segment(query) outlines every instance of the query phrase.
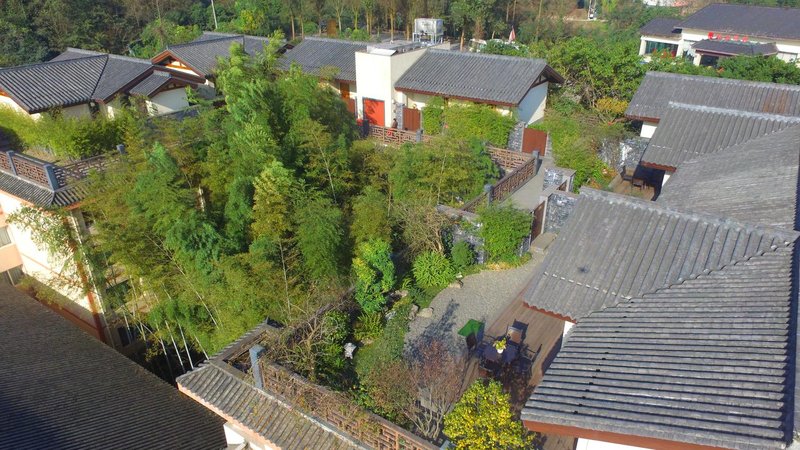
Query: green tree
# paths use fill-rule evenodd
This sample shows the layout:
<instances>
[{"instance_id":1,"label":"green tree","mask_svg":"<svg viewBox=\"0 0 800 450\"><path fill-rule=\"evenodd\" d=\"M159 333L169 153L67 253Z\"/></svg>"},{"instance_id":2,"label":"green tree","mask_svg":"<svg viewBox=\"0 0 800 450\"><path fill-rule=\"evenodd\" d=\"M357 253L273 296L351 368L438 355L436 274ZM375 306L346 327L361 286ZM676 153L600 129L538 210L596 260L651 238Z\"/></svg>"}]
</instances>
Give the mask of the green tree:
<instances>
[{"instance_id":1,"label":"green tree","mask_svg":"<svg viewBox=\"0 0 800 450\"><path fill-rule=\"evenodd\" d=\"M514 420L510 405L509 395L503 392L501 384L492 380L487 383L483 380L476 380L467 390L456 404L451 412L444 417L444 432L453 442L457 450L487 450L502 449L507 450L528 448L530 441L520 421Z\"/></svg>"},{"instance_id":2,"label":"green tree","mask_svg":"<svg viewBox=\"0 0 800 450\"><path fill-rule=\"evenodd\" d=\"M298 204L294 212L295 229L297 245L303 258L303 264L310 277L317 279L322 279L334 277L339 273L341 249L343 239L342 218L342 213L329 199L316 192L307 192L298 199Z\"/></svg>"},{"instance_id":3,"label":"green tree","mask_svg":"<svg viewBox=\"0 0 800 450\"><path fill-rule=\"evenodd\" d=\"M371 186L367 186L362 193L353 200L353 214L351 226L351 235L357 245L372 239L380 239L387 242L391 242L391 226L388 213L388 200L382 192Z\"/></svg>"},{"instance_id":4,"label":"green tree","mask_svg":"<svg viewBox=\"0 0 800 450\"><path fill-rule=\"evenodd\" d=\"M484 241L483 245L490 261L498 262L503 261L510 262L518 257L517 252L524 238L530 234L532 218L528 213L516 209L512 206L493 204L478 211L481 224L479 234Z\"/></svg>"},{"instance_id":5,"label":"green tree","mask_svg":"<svg viewBox=\"0 0 800 450\"><path fill-rule=\"evenodd\" d=\"M391 290L395 282L395 270L394 265L390 257L391 253L390 245L385 241L378 239L374 239L359 245L356 257L353 261L353 269L356 277L355 298L365 312L375 312L380 310L386 302L385 295Z\"/></svg>"}]
</instances>

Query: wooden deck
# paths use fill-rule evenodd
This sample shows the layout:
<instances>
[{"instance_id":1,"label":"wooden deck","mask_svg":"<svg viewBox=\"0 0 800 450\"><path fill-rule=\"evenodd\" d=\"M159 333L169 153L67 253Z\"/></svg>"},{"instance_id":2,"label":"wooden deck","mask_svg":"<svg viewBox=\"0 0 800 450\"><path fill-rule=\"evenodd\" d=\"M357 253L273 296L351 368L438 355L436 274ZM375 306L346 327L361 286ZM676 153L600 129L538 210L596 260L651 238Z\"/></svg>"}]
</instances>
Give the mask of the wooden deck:
<instances>
[{"instance_id":1,"label":"wooden deck","mask_svg":"<svg viewBox=\"0 0 800 450\"><path fill-rule=\"evenodd\" d=\"M527 379L521 377L516 373L510 371L499 376L498 380L502 382L505 389L511 396L512 407L519 413L532 393L534 388L542 379L544 372L560 347L563 333L563 321L554 317L542 313L525 306L523 301L518 299L509 305L494 322L489 325L484 332L485 340L504 335L508 327L516 321L524 323L528 326L523 344L536 355ZM574 450L576 442L574 438L552 435L540 435L539 440L542 450ZM479 366L479 359L476 354L470 358L465 379L465 388L476 379L485 377Z\"/></svg>"}]
</instances>

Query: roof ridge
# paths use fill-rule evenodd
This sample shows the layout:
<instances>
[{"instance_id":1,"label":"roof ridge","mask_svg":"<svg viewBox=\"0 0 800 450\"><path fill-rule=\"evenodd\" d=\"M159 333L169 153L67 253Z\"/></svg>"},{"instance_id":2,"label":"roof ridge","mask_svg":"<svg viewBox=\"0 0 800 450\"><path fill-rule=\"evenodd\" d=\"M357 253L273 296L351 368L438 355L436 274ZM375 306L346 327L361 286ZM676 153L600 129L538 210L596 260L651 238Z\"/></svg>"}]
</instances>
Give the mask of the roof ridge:
<instances>
[{"instance_id":1,"label":"roof ridge","mask_svg":"<svg viewBox=\"0 0 800 450\"><path fill-rule=\"evenodd\" d=\"M92 90L92 100L96 99L96 95L95 94L105 71L109 60L110 59L107 54L106 57L102 67Z\"/></svg>"},{"instance_id":2,"label":"roof ridge","mask_svg":"<svg viewBox=\"0 0 800 450\"><path fill-rule=\"evenodd\" d=\"M61 60L53 60L38 62L10 67L0 68L0 72L10 72L16 70L29 68L37 66L54 65L62 64L75 63L80 61L84 61L96 58L106 57L107 59L108 54L101 53L94 55L87 55L83 57L73 58Z\"/></svg>"},{"instance_id":3,"label":"roof ridge","mask_svg":"<svg viewBox=\"0 0 800 450\"><path fill-rule=\"evenodd\" d=\"M800 122L800 117L768 113L757 112L740 110L727 108L685 103L679 102L669 101L667 105L668 109L683 109L709 113L745 117L758 118L768 120L775 120L787 122Z\"/></svg>"},{"instance_id":4,"label":"roof ridge","mask_svg":"<svg viewBox=\"0 0 800 450\"><path fill-rule=\"evenodd\" d=\"M328 42L339 43L362 46L366 47L367 46L374 43L365 41L356 41L343 39L331 38L316 36L309 36L304 38L301 42L306 41L311 41Z\"/></svg>"},{"instance_id":5,"label":"roof ridge","mask_svg":"<svg viewBox=\"0 0 800 450\"><path fill-rule=\"evenodd\" d=\"M601 199L610 202L615 202L624 203L634 207L638 207L655 211L659 211L681 217L685 217L689 220L699 220L723 225L729 227L738 227L746 230L752 232L758 231L771 234L776 237L780 237L785 241L793 241L800 237L800 232L771 226L749 223L709 213L678 209L656 202L636 198L628 196L586 187L582 187L579 198L585 194L588 198L597 199Z\"/></svg>"},{"instance_id":6,"label":"roof ridge","mask_svg":"<svg viewBox=\"0 0 800 450\"><path fill-rule=\"evenodd\" d=\"M221 36L210 39L196 40L189 42L179 44L171 45L167 45L165 50L168 50L178 48L182 48L190 46L202 45L204 44L226 40L233 40L237 38L236 36Z\"/></svg>"},{"instance_id":7,"label":"roof ridge","mask_svg":"<svg viewBox=\"0 0 800 450\"><path fill-rule=\"evenodd\" d=\"M468 57L479 57L510 61L525 61L542 62L547 63L546 59L542 58L530 58L507 55L501 55L477 52L468 52L442 49L430 48L428 53L450 54Z\"/></svg>"}]
</instances>

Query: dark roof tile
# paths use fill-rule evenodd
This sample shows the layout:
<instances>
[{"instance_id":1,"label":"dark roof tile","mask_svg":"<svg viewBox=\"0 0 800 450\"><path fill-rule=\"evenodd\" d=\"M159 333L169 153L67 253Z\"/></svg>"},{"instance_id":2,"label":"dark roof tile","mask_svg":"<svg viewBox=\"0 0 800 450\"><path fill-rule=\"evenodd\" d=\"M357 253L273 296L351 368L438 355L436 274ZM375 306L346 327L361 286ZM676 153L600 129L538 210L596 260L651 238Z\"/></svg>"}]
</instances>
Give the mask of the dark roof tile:
<instances>
[{"instance_id":1,"label":"dark roof tile","mask_svg":"<svg viewBox=\"0 0 800 450\"><path fill-rule=\"evenodd\" d=\"M800 170L800 126L795 125L789 128L724 149L714 153L681 163L676 172L665 185L657 201L670 207L708 212L732 218L736 220L789 229L797 229L796 217L798 212L797 203L798 170Z\"/></svg>"},{"instance_id":2,"label":"dark roof tile","mask_svg":"<svg viewBox=\"0 0 800 450\"><path fill-rule=\"evenodd\" d=\"M41 304L9 286L0 284L0 341L7 343L2 352L3 363L0 367L3 412L0 416L0 438L5 446L16 448L104 449L112 448L171 449L218 449L225 446L222 421L132 361L83 332Z\"/></svg>"},{"instance_id":3,"label":"dark roof tile","mask_svg":"<svg viewBox=\"0 0 800 450\"><path fill-rule=\"evenodd\" d=\"M697 53L710 53L716 55L730 56L737 55L753 56L760 55L774 55L779 52L775 43L750 43L712 39L705 39L693 44L692 47Z\"/></svg>"},{"instance_id":4,"label":"dark roof tile","mask_svg":"<svg viewBox=\"0 0 800 450\"><path fill-rule=\"evenodd\" d=\"M222 33L205 32L194 41L188 43L170 46L163 52L176 58L185 63L205 77L211 76L216 68L218 58L226 58L230 56L230 48L235 43L241 44L248 55L253 55L263 52L264 45L268 44L268 38L254 36Z\"/></svg>"},{"instance_id":5,"label":"dark roof tile","mask_svg":"<svg viewBox=\"0 0 800 450\"><path fill-rule=\"evenodd\" d=\"M640 28L639 33L646 36L655 36L679 39L681 34L679 29L676 29L676 25L681 21L680 19L662 18L655 18Z\"/></svg>"},{"instance_id":6,"label":"dark roof tile","mask_svg":"<svg viewBox=\"0 0 800 450\"><path fill-rule=\"evenodd\" d=\"M717 152L722 149L762 136L770 134L793 125L800 123L800 117L785 116L761 113L757 113L675 103L670 102L663 115L642 157L642 162L668 167L676 168L684 161Z\"/></svg>"},{"instance_id":7,"label":"dark roof tile","mask_svg":"<svg viewBox=\"0 0 800 450\"><path fill-rule=\"evenodd\" d=\"M797 25L800 20L800 8L783 8L747 5L718 3L709 5L685 19L677 26L683 29L693 29L743 35L773 38L800 39L800 29Z\"/></svg>"},{"instance_id":8,"label":"dark roof tile","mask_svg":"<svg viewBox=\"0 0 800 450\"><path fill-rule=\"evenodd\" d=\"M562 82L563 78L547 65L546 61L542 59L525 58L443 50L430 49L403 74L395 85L395 89L426 93L439 96L460 98L515 106L519 104L542 73L552 82Z\"/></svg>"},{"instance_id":9,"label":"dark roof tile","mask_svg":"<svg viewBox=\"0 0 800 450\"><path fill-rule=\"evenodd\" d=\"M339 80L356 82L355 61L355 52L366 50L368 43L335 39L307 37L292 49L286 52L280 60L280 66L287 70L293 63L299 65L304 72L315 75L320 75L327 67L336 70L334 77Z\"/></svg>"},{"instance_id":10,"label":"dark roof tile","mask_svg":"<svg viewBox=\"0 0 800 450\"><path fill-rule=\"evenodd\" d=\"M648 72L629 104L625 115L631 118L659 120L665 113L670 102L762 113L792 116L800 116L800 86L783 84L759 82L659 72Z\"/></svg>"}]
</instances>

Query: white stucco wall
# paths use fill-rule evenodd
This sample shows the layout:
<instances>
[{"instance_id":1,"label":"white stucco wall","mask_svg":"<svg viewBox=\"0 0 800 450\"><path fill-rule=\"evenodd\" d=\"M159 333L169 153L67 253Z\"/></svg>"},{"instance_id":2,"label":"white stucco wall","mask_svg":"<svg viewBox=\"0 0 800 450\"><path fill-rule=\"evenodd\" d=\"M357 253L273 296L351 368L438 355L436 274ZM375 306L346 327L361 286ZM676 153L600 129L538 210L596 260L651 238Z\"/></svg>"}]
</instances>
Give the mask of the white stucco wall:
<instances>
[{"instance_id":1,"label":"white stucco wall","mask_svg":"<svg viewBox=\"0 0 800 450\"><path fill-rule=\"evenodd\" d=\"M517 108L517 119L526 123L527 124L531 124L541 120L544 116L548 90L548 83L546 82L531 89L530 89Z\"/></svg>"},{"instance_id":2,"label":"white stucco wall","mask_svg":"<svg viewBox=\"0 0 800 450\"><path fill-rule=\"evenodd\" d=\"M650 138L652 137L657 127L657 123L651 122L643 122L642 127L640 134L641 137Z\"/></svg>"},{"instance_id":3,"label":"white stucco wall","mask_svg":"<svg viewBox=\"0 0 800 450\"><path fill-rule=\"evenodd\" d=\"M19 113L28 115L35 120L41 119L41 114L37 113L33 114L29 114L13 100L9 97L0 94L0 107L4 107L9 108Z\"/></svg>"},{"instance_id":4,"label":"white stucco wall","mask_svg":"<svg viewBox=\"0 0 800 450\"><path fill-rule=\"evenodd\" d=\"M54 260L45 248L39 246L34 240L31 231L9 222L7 231L16 248L22 263L24 273L44 283L61 274L74 273L74 268L68 268L63 272L59 261ZM82 318L88 324L93 325L88 298L79 288L50 285L57 291L71 301L75 305L62 305L72 313ZM28 204L0 190L0 207L7 216L11 214Z\"/></svg>"},{"instance_id":5,"label":"white stucco wall","mask_svg":"<svg viewBox=\"0 0 800 450\"><path fill-rule=\"evenodd\" d=\"M369 99L380 100L384 102L384 126L390 126L394 118L394 101L405 104L406 98L405 94L394 91L394 85L410 66L420 58L427 49L422 48L404 53L395 54L390 56L370 53L365 51L356 53L356 84L358 88L357 101L358 116L363 118L363 99Z\"/></svg>"},{"instance_id":6,"label":"white stucco wall","mask_svg":"<svg viewBox=\"0 0 800 450\"><path fill-rule=\"evenodd\" d=\"M66 118L86 118L91 117L91 111L88 104L82 104L73 106L62 108L62 116Z\"/></svg>"},{"instance_id":7,"label":"white stucco wall","mask_svg":"<svg viewBox=\"0 0 800 450\"><path fill-rule=\"evenodd\" d=\"M103 116L109 119L113 119L117 113L123 109L120 96L119 95L110 102L105 104L100 104L100 111Z\"/></svg>"},{"instance_id":8,"label":"white stucco wall","mask_svg":"<svg viewBox=\"0 0 800 450\"><path fill-rule=\"evenodd\" d=\"M146 101L148 112L152 115L157 115L169 113L182 110L188 108L189 104L186 91L184 88L178 88L161 92Z\"/></svg>"},{"instance_id":9,"label":"white stucco wall","mask_svg":"<svg viewBox=\"0 0 800 450\"><path fill-rule=\"evenodd\" d=\"M601 441L578 438L575 450L650 450L646 448L630 446Z\"/></svg>"},{"instance_id":10,"label":"white stucco wall","mask_svg":"<svg viewBox=\"0 0 800 450\"><path fill-rule=\"evenodd\" d=\"M572 322L568 321L564 321L563 337L564 336L566 336L569 331L570 331L575 324Z\"/></svg>"}]
</instances>

